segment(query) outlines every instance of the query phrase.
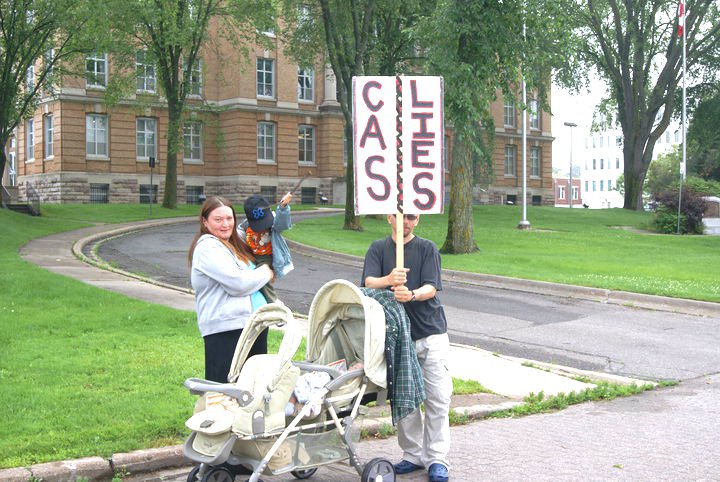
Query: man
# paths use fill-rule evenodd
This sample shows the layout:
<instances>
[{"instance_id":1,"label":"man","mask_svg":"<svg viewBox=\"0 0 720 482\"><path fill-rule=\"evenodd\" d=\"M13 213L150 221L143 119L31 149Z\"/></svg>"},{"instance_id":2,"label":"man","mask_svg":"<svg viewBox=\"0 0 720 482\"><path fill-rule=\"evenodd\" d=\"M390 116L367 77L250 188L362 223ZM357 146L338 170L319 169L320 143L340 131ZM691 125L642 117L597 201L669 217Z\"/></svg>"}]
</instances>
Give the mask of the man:
<instances>
[{"instance_id":1,"label":"man","mask_svg":"<svg viewBox=\"0 0 720 482\"><path fill-rule=\"evenodd\" d=\"M405 474L427 467L429 482L445 482L449 480L447 457L450 445L449 410L452 391L452 380L446 364L449 347L446 317L441 303L435 293L441 289L441 260L436 246L430 241L414 235L413 231L419 221L419 216L408 214L403 216L403 238L405 267L396 268L396 215L388 215L387 220L392 229L391 236L373 242L366 253L362 277L362 285L371 288L390 288L398 302L402 303L410 320L412 337L419 362L422 367L426 393L424 421L420 408L398 421L398 442L403 451L403 460L394 466L397 474Z\"/></svg>"}]
</instances>

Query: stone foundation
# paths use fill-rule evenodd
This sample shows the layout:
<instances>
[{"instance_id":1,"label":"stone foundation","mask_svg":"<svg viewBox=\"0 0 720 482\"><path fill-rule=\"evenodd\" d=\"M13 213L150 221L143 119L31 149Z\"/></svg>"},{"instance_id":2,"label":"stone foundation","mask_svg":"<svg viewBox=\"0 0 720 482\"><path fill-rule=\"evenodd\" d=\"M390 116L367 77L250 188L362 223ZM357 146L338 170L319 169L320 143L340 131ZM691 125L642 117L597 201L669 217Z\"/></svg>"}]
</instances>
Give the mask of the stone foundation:
<instances>
[{"instance_id":1,"label":"stone foundation","mask_svg":"<svg viewBox=\"0 0 720 482\"><path fill-rule=\"evenodd\" d=\"M91 184L107 185L107 203L128 204L140 203L140 185L150 185L149 176L72 173L54 173L32 176L26 176L20 179L18 191L18 201L27 202L27 183L31 184L39 194L41 203L57 204L72 203L91 204ZM202 186L205 196L219 195L228 198L233 204L240 205L250 195L260 193L262 187L275 187L277 200L297 185L299 178L258 176L229 176L225 177L203 177L187 178L179 177L177 183L177 204L186 204L186 186ZM301 188L315 188L315 202L320 205L320 193L326 196L333 191L333 180L324 178L307 178L295 194L294 203L301 203ZM153 177L153 184L157 186L157 204L162 203L165 183L163 175ZM330 199L332 203L345 201Z\"/></svg>"}]
</instances>

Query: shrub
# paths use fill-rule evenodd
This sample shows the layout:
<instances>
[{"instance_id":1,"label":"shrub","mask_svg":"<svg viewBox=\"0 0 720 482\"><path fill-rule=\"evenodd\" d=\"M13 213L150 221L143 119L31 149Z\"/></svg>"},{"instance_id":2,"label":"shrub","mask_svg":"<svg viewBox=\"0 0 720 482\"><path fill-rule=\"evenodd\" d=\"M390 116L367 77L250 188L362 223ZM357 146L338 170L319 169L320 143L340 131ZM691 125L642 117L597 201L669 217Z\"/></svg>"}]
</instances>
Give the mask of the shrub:
<instances>
[{"instance_id":1,"label":"shrub","mask_svg":"<svg viewBox=\"0 0 720 482\"><path fill-rule=\"evenodd\" d=\"M697 194L703 196L713 196L720 197L720 181L707 180L697 177L688 177L686 181L686 185L689 190L691 190Z\"/></svg>"},{"instance_id":2,"label":"shrub","mask_svg":"<svg viewBox=\"0 0 720 482\"><path fill-rule=\"evenodd\" d=\"M703 226L702 219L705 208L705 201L693 191L689 190L683 190L680 208L680 234L703 234ZM666 191L661 193L656 194L655 199L658 205L657 209L652 222L653 228L658 232L668 234L676 233L678 229L678 221L677 217L678 209L678 191Z\"/></svg>"}]
</instances>

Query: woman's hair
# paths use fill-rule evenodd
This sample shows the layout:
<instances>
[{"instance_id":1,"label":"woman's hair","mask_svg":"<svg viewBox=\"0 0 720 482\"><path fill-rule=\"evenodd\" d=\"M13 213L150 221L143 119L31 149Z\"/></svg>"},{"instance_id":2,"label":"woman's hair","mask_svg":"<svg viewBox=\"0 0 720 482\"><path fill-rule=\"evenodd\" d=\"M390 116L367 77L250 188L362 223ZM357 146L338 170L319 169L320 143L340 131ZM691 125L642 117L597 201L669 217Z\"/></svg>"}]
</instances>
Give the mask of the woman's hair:
<instances>
[{"instance_id":1,"label":"woman's hair","mask_svg":"<svg viewBox=\"0 0 720 482\"><path fill-rule=\"evenodd\" d=\"M237 232L237 219L235 211L231 203L225 198L218 196L211 196L206 199L201 208L199 218L200 224L199 231L191 243L188 255L188 262L192 264L193 253L199 238L205 234L211 234L206 227L205 222L213 211L219 207L226 206L232 210L234 223L232 233L228 241L220 239L220 241L233 251L236 256L244 262L255 261L254 257L251 252L245 241L240 238Z\"/></svg>"}]
</instances>

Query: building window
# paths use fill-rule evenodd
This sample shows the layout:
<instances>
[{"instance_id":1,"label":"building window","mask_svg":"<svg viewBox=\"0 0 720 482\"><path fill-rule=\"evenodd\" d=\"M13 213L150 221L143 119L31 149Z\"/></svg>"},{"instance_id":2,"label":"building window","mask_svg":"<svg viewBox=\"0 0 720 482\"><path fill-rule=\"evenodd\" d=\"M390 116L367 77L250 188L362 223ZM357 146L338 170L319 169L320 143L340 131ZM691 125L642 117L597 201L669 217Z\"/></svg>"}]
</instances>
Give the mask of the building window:
<instances>
[{"instance_id":1,"label":"building window","mask_svg":"<svg viewBox=\"0 0 720 482\"><path fill-rule=\"evenodd\" d=\"M301 204L316 204L316 199L317 193L315 187L301 187Z\"/></svg>"},{"instance_id":2,"label":"building window","mask_svg":"<svg viewBox=\"0 0 720 482\"><path fill-rule=\"evenodd\" d=\"M579 198L579 191L577 187L576 186L572 186L572 199L574 200L578 200Z\"/></svg>"},{"instance_id":3,"label":"building window","mask_svg":"<svg viewBox=\"0 0 720 482\"><path fill-rule=\"evenodd\" d=\"M259 97L274 98L274 63L272 59L258 58L257 61L257 96Z\"/></svg>"},{"instance_id":4,"label":"building window","mask_svg":"<svg viewBox=\"0 0 720 482\"><path fill-rule=\"evenodd\" d=\"M604 147L604 137L602 136L600 136L599 141L600 141L599 146L600 148Z\"/></svg>"},{"instance_id":5,"label":"building window","mask_svg":"<svg viewBox=\"0 0 720 482\"><path fill-rule=\"evenodd\" d=\"M505 149L504 172L505 176L516 176L516 147L513 145L506 145Z\"/></svg>"},{"instance_id":6,"label":"building window","mask_svg":"<svg viewBox=\"0 0 720 482\"><path fill-rule=\"evenodd\" d=\"M151 55L146 51L140 51L136 53L136 87L137 91L144 92L155 93L156 89L156 76L155 65L151 59Z\"/></svg>"},{"instance_id":7,"label":"building window","mask_svg":"<svg viewBox=\"0 0 720 482\"><path fill-rule=\"evenodd\" d=\"M86 116L86 154L90 156L102 156L106 157L108 154L107 118L106 115L90 114Z\"/></svg>"},{"instance_id":8,"label":"building window","mask_svg":"<svg viewBox=\"0 0 720 482\"><path fill-rule=\"evenodd\" d=\"M534 99L529 102L529 124L530 128L535 129L540 129L540 119L538 107L538 101Z\"/></svg>"},{"instance_id":9,"label":"building window","mask_svg":"<svg viewBox=\"0 0 720 482\"><path fill-rule=\"evenodd\" d=\"M312 69L304 69L298 68L298 100L307 101L313 101L314 97L314 73Z\"/></svg>"},{"instance_id":10,"label":"building window","mask_svg":"<svg viewBox=\"0 0 720 482\"><path fill-rule=\"evenodd\" d=\"M532 147L530 150L531 172L530 173L531 177L541 177L541 149L538 147Z\"/></svg>"},{"instance_id":11,"label":"building window","mask_svg":"<svg viewBox=\"0 0 720 482\"><path fill-rule=\"evenodd\" d=\"M541 206L542 204L542 196L538 195L533 195L531 198L531 204L534 206Z\"/></svg>"},{"instance_id":12,"label":"building window","mask_svg":"<svg viewBox=\"0 0 720 482\"><path fill-rule=\"evenodd\" d=\"M156 120L152 118L136 118L136 155L138 159L147 159L150 157L156 157Z\"/></svg>"},{"instance_id":13,"label":"building window","mask_svg":"<svg viewBox=\"0 0 720 482\"><path fill-rule=\"evenodd\" d=\"M90 183L90 196L89 203L108 203L109 184Z\"/></svg>"},{"instance_id":14,"label":"building window","mask_svg":"<svg viewBox=\"0 0 720 482\"><path fill-rule=\"evenodd\" d=\"M202 162L202 124L199 122L193 121L191 122L185 122L183 128L184 156L184 161L189 161Z\"/></svg>"},{"instance_id":15,"label":"building window","mask_svg":"<svg viewBox=\"0 0 720 482\"><path fill-rule=\"evenodd\" d=\"M54 154L53 131L54 133L53 118L53 114L48 114L44 116L44 158L52 158Z\"/></svg>"},{"instance_id":16,"label":"building window","mask_svg":"<svg viewBox=\"0 0 720 482\"><path fill-rule=\"evenodd\" d=\"M620 162L619 158L616 158L616 169L619 169L620 167Z\"/></svg>"},{"instance_id":17,"label":"building window","mask_svg":"<svg viewBox=\"0 0 720 482\"><path fill-rule=\"evenodd\" d=\"M596 159L593 159L592 164L593 171L594 170L596 170Z\"/></svg>"},{"instance_id":18,"label":"building window","mask_svg":"<svg viewBox=\"0 0 720 482\"><path fill-rule=\"evenodd\" d=\"M680 141L680 132L679 130L675 130L674 133L674 138L676 143L679 143Z\"/></svg>"},{"instance_id":19,"label":"building window","mask_svg":"<svg viewBox=\"0 0 720 482\"><path fill-rule=\"evenodd\" d=\"M186 185L186 204L202 204L205 198L204 191L204 186L198 186Z\"/></svg>"},{"instance_id":20,"label":"building window","mask_svg":"<svg viewBox=\"0 0 720 482\"><path fill-rule=\"evenodd\" d=\"M665 133L665 139L666 143L670 143L670 133L671 132L667 131Z\"/></svg>"},{"instance_id":21,"label":"building window","mask_svg":"<svg viewBox=\"0 0 720 482\"><path fill-rule=\"evenodd\" d=\"M53 74L53 66L55 59L55 48L50 48L46 50L43 56L43 61L44 67L46 71L46 78L51 78Z\"/></svg>"},{"instance_id":22,"label":"building window","mask_svg":"<svg viewBox=\"0 0 720 482\"><path fill-rule=\"evenodd\" d=\"M622 137L618 136L616 138L616 145L617 147L621 147L622 145Z\"/></svg>"},{"instance_id":23,"label":"building window","mask_svg":"<svg viewBox=\"0 0 720 482\"><path fill-rule=\"evenodd\" d=\"M600 170L603 170L604 168L604 159L600 159Z\"/></svg>"},{"instance_id":24,"label":"building window","mask_svg":"<svg viewBox=\"0 0 720 482\"><path fill-rule=\"evenodd\" d=\"M25 82L25 87L26 92L30 92L34 89L35 85L35 69L34 65L30 65L26 71Z\"/></svg>"},{"instance_id":25,"label":"building window","mask_svg":"<svg viewBox=\"0 0 720 482\"><path fill-rule=\"evenodd\" d=\"M299 162L307 164L314 164L314 127L305 125L300 125L298 128L298 140Z\"/></svg>"},{"instance_id":26,"label":"building window","mask_svg":"<svg viewBox=\"0 0 720 482\"><path fill-rule=\"evenodd\" d=\"M257 126L257 154L258 162L275 162L274 148L275 144L275 124L268 122L259 122Z\"/></svg>"},{"instance_id":27,"label":"building window","mask_svg":"<svg viewBox=\"0 0 720 482\"><path fill-rule=\"evenodd\" d=\"M604 190L604 180L600 180L599 188L600 192L603 192Z\"/></svg>"},{"instance_id":28,"label":"building window","mask_svg":"<svg viewBox=\"0 0 720 482\"><path fill-rule=\"evenodd\" d=\"M504 125L508 127L516 127L516 119L515 106L513 100L505 100L504 105Z\"/></svg>"},{"instance_id":29,"label":"building window","mask_svg":"<svg viewBox=\"0 0 720 482\"><path fill-rule=\"evenodd\" d=\"M595 192L596 192L596 181L592 181L592 191Z\"/></svg>"},{"instance_id":30,"label":"building window","mask_svg":"<svg viewBox=\"0 0 720 482\"><path fill-rule=\"evenodd\" d=\"M559 185L558 188L558 199L563 200L565 199L566 188L562 185Z\"/></svg>"},{"instance_id":31,"label":"building window","mask_svg":"<svg viewBox=\"0 0 720 482\"><path fill-rule=\"evenodd\" d=\"M154 184L153 185L145 184L141 184L139 187L139 202L142 204L157 203L157 198L158 186Z\"/></svg>"},{"instance_id":32,"label":"building window","mask_svg":"<svg viewBox=\"0 0 720 482\"><path fill-rule=\"evenodd\" d=\"M187 92L189 97L202 97L202 64L201 59L196 59L193 63L192 67L189 72L188 85ZM187 68L187 64L183 60L183 73Z\"/></svg>"},{"instance_id":33,"label":"building window","mask_svg":"<svg viewBox=\"0 0 720 482\"><path fill-rule=\"evenodd\" d=\"M34 160L35 154L34 152L35 146L34 119L28 119L25 124L26 142L26 162Z\"/></svg>"},{"instance_id":34,"label":"building window","mask_svg":"<svg viewBox=\"0 0 720 482\"><path fill-rule=\"evenodd\" d=\"M612 180L608 180L607 185L608 192L609 191L613 190L612 189Z\"/></svg>"},{"instance_id":35,"label":"building window","mask_svg":"<svg viewBox=\"0 0 720 482\"><path fill-rule=\"evenodd\" d=\"M277 203L277 186L260 186L260 193L271 205Z\"/></svg>"},{"instance_id":36,"label":"building window","mask_svg":"<svg viewBox=\"0 0 720 482\"><path fill-rule=\"evenodd\" d=\"M105 88L107 85L107 54L94 54L86 57L86 86L92 88Z\"/></svg>"}]
</instances>

